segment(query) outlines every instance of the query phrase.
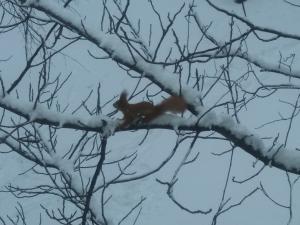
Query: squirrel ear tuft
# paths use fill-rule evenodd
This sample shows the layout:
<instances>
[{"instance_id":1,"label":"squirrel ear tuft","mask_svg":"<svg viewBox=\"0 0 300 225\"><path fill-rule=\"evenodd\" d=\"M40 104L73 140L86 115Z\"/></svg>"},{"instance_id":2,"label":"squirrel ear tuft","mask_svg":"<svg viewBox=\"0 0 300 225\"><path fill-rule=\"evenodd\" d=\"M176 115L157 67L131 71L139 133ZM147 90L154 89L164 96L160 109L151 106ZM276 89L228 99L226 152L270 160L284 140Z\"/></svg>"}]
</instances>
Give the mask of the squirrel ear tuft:
<instances>
[{"instance_id":1,"label":"squirrel ear tuft","mask_svg":"<svg viewBox=\"0 0 300 225\"><path fill-rule=\"evenodd\" d=\"M128 95L126 90L125 90L121 93L120 98L120 99L124 99L127 100L127 95Z\"/></svg>"}]
</instances>

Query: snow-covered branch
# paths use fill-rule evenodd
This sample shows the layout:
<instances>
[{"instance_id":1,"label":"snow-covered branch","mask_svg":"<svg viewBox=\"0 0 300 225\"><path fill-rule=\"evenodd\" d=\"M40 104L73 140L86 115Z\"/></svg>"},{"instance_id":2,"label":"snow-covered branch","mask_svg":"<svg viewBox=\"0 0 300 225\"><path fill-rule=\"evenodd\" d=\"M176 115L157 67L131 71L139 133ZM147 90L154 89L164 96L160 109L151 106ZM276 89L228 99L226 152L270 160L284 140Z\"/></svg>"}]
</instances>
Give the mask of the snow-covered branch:
<instances>
[{"instance_id":1,"label":"snow-covered branch","mask_svg":"<svg viewBox=\"0 0 300 225\"><path fill-rule=\"evenodd\" d=\"M186 130L199 132L206 131L215 131L227 138L235 144L266 164L270 165L298 174L300 173L300 152L296 150L285 149L281 146L266 147L258 136L241 125L237 124L229 115L215 115L212 111L200 119L197 117L187 119L172 115L164 115L156 119L149 124L133 125L125 129L156 129L154 128L165 129ZM25 103L15 98L13 98L7 95L5 98L0 99L0 106L33 122L67 128L78 129L89 131L94 131L99 132L105 135L109 135L113 133L121 121L111 119L104 116L98 116L87 118L83 118L70 114L54 112L38 104L35 110L32 103ZM14 147L13 145L4 138L0 138L5 140L9 146Z\"/></svg>"},{"instance_id":2,"label":"snow-covered branch","mask_svg":"<svg viewBox=\"0 0 300 225\"><path fill-rule=\"evenodd\" d=\"M120 121L110 119L110 118L102 115L85 117L82 117L71 114L55 112L48 109L43 105L37 105L34 109L34 104L30 102L25 102L6 94L5 98L1 97L0 100L0 107L5 109L25 118L26 119L31 122L36 122L42 124L55 126L63 128L69 128L81 130L92 131L98 132L103 134L108 135L112 134L118 125Z\"/></svg>"},{"instance_id":3,"label":"snow-covered branch","mask_svg":"<svg viewBox=\"0 0 300 225\"><path fill-rule=\"evenodd\" d=\"M0 134L0 140L12 149L16 153L22 156L39 165L46 170L50 178L55 184L64 194L65 190L65 185L60 186L53 177L54 177L49 170L49 168L54 168L59 171L59 172L66 181L72 191L76 193L76 195L81 197L85 195L85 190L82 184L82 179L77 171L76 173L74 167L74 162L70 159L66 159L58 154L52 149L51 145L43 133L39 128L35 127L39 137L40 142L44 146L43 149L37 150L34 153L30 151L26 150L24 146L20 145L20 143L11 136L1 131ZM101 208L97 200L96 201L92 195L89 208L95 220L100 224L104 224L101 212ZM84 206L83 205L81 209L83 210ZM68 195L66 192L65 194L67 197Z\"/></svg>"},{"instance_id":4,"label":"snow-covered branch","mask_svg":"<svg viewBox=\"0 0 300 225\"><path fill-rule=\"evenodd\" d=\"M273 34L279 37L287 38L296 40L300 40L300 35L296 34L293 34L286 32L270 28L256 25L251 22L251 21L232 12L226 10L220 7L219 7L210 0L206 0L207 3L212 7L218 11L223 13L227 15L228 16L235 18L244 23L252 29L255 30L268 33Z\"/></svg>"},{"instance_id":5,"label":"snow-covered branch","mask_svg":"<svg viewBox=\"0 0 300 225\"><path fill-rule=\"evenodd\" d=\"M154 123L158 123L160 128L167 128L174 127L174 129L183 130L193 130L198 132L207 131L215 131L228 139L235 145L239 147L267 165L276 167L282 170L297 174L300 174L300 151L296 149L290 149L286 148L281 144L274 143L270 146L266 146L263 141L259 136L242 125L235 122L233 118L227 115L217 115L212 112L210 112L200 119L196 117L188 119L180 119L172 117L168 115L163 116L152 122ZM153 128L158 125L152 124Z\"/></svg>"},{"instance_id":6,"label":"snow-covered branch","mask_svg":"<svg viewBox=\"0 0 300 225\"><path fill-rule=\"evenodd\" d=\"M58 155L54 149L52 149L51 145L46 138L42 131L38 128L36 128L37 131L39 135L39 137L45 148L52 162L62 175L67 182L70 187L77 195L78 196L86 196L85 190L84 189L82 185L82 179L79 174L75 172L74 166L74 162L73 161L69 159L65 159ZM96 200L92 194L88 194L86 198L90 197L89 198L88 204L87 208L82 207L82 210L87 211L91 210L91 213L99 225L100 224L107 224L103 222L105 220L100 216L102 215L101 210L101 204ZM104 160L102 154L100 159Z\"/></svg>"},{"instance_id":7,"label":"snow-covered branch","mask_svg":"<svg viewBox=\"0 0 300 225\"><path fill-rule=\"evenodd\" d=\"M278 62L273 63L266 60L258 55L252 55L250 51L243 52L240 46L235 47L229 42L227 43L223 41L217 39L211 34L207 31L206 26L202 24L198 14L196 11L192 10L192 14L195 19L198 26L204 32L208 39L213 40L214 44L217 45L218 49L212 52L203 54L194 54L192 58L201 57L212 57L223 58L231 56L232 57L237 57L245 60L248 62L253 64L258 67L264 72L272 72L291 77L300 79L300 70L296 70L289 67L285 66L278 65ZM251 23L247 20L240 17L232 13L222 9L216 8L219 10L227 13L232 16L243 21L250 27L249 31L244 33L251 33L256 29L261 30L267 32L274 33L283 37L289 38L293 38L299 40L300 36L289 34L284 35L284 33L270 29L257 27ZM209 0L208 2L213 5ZM224 51L220 51L221 48Z\"/></svg>"}]
</instances>

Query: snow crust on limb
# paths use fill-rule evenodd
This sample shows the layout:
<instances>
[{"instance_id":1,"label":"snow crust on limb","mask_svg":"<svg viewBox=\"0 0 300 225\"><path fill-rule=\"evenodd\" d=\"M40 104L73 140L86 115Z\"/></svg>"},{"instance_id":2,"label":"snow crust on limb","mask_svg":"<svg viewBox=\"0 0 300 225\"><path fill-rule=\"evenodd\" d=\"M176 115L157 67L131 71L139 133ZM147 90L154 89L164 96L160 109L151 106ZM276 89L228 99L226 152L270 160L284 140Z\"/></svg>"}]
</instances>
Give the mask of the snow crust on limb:
<instances>
[{"instance_id":1,"label":"snow crust on limb","mask_svg":"<svg viewBox=\"0 0 300 225\"><path fill-rule=\"evenodd\" d=\"M292 149L286 148L282 145L274 143L270 146L266 146L262 140L259 136L242 125L235 122L232 118L227 115L219 116L214 120L210 120L212 129L217 131L223 128L229 132L228 135L230 140L234 142L235 139L237 139L235 144L236 144L257 158L270 166L274 166L281 169L285 171L286 170L293 173L300 174L300 152L296 149ZM222 135L227 136L221 130Z\"/></svg>"},{"instance_id":2,"label":"snow crust on limb","mask_svg":"<svg viewBox=\"0 0 300 225\"><path fill-rule=\"evenodd\" d=\"M172 94L181 94L188 104L190 110L194 115L201 116L206 110L201 104L201 94L197 91L184 84L180 87L178 76L177 79L175 74L168 71L160 65L153 64L146 62L143 58L138 55L132 56L124 44L115 36L101 32L94 24L89 24L77 15L73 13L69 10L56 2L44 0L30 0L25 3L25 6L32 7L44 12L55 19L60 23L94 43L103 50L114 60L145 76L164 90ZM198 124L206 125L205 129L209 128L223 135L246 151L265 163L295 173L300 173L300 155L299 151L273 147L269 148L264 147L262 140L251 132L237 124L228 116L216 115L210 113L204 116L210 119L202 118ZM271 64L264 63L264 66L271 68Z\"/></svg>"},{"instance_id":3,"label":"snow crust on limb","mask_svg":"<svg viewBox=\"0 0 300 225\"><path fill-rule=\"evenodd\" d=\"M205 53L211 56L227 57L230 56L238 57L252 63L265 71L267 71L281 74L289 77L300 78L300 71L299 69L289 68L291 67L278 66L278 62L277 61L273 63L268 61L264 58L259 55L255 55L248 51L248 49L245 51L248 53L243 52L243 50L240 45L238 46L230 45L227 43L221 40L216 40L214 36L210 34L210 32L206 30L206 26L202 23L200 18L197 12L193 10L192 9L192 14L196 20L198 25L204 30L206 31L206 35L210 37L211 40L214 40L214 43L222 49L224 49L222 51L216 50L215 52L207 53ZM288 34L290 38L300 39L300 36L299 36L295 34ZM253 24L245 18L243 16L243 21L244 21L249 24ZM266 28L259 28L262 30L269 30ZM280 33L285 34L284 32L278 31ZM224 46L228 46L225 49Z\"/></svg>"},{"instance_id":4,"label":"snow crust on limb","mask_svg":"<svg viewBox=\"0 0 300 225\"><path fill-rule=\"evenodd\" d=\"M70 188L80 196L85 196L85 187L82 186L82 179L79 174L75 172L74 167L74 161L64 158L63 158L56 153L61 151L54 151L41 128L35 127L37 131L38 135L44 146L48 150L41 152L44 154L36 154L27 151L23 149L22 145L12 137L4 132L0 130L0 140L4 143L8 145L13 151L20 155L29 159L34 162L38 163L42 167L46 165L48 167L56 168L68 182L67 182L70 186ZM90 209L93 214L96 218L96 220L101 224L105 224L101 221L103 221L101 210L101 202L99 205L99 200L92 196L90 204ZM62 186L63 190L66 186ZM55 184L58 185L58 183Z\"/></svg>"},{"instance_id":5,"label":"snow crust on limb","mask_svg":"<svg viewBox=\"0 0 300 225\"><path fill-rule=\"evenodd\" d=\"M254 132L249 130L248 128L241 124L236 123L233 118L226 114L217 114L213 112L209 112L203 116L194 116L188 119L177 117L173 115L165 115L153 120L150 124L170 125L176 130L181 130L210 131L215 131L222 135L247 152L267 165L276 167L285 171L286 170L296 174L300 174L300 152L296 149L286 148L279 144L277 144L266 146L261 138Z\"/></svg>"},{"instance_id":6,"label":"snow crust on limb","mask_svg":"<svg viewBox=\"0 0 300 225\"><path fill-rule=\"evenodd\" d=\"M169 114L163 115L149 123L150 125L160 127L166 126L168 128L187 130L196 130L205 131L212 130L216 131L229 139L255 157L267 164L284 169L294 173L299 173L300 169L300 152L296 150L284 148L283 146L278 145L271 147L266 147L260 137L242 125L237 123L229 116L225 114L216 115L214 112L209 112L202 117L200 116L194 116L188 119ZM25 102L7 95L6 97L0 99L0 106L26 118L31 121L38 122L45 124L50 124L62 127L90 130L93 131L98 131L102 129L103 135L111 135L119 125L120 121L112 120L105 116L93 116L89 118L85 117L83 118L71 114L54 112L40 105L37 105L36 109L33 109L34 105L31 103Z\"/></svg>"},{"instance_id":7,"label":"snow crust on limb","mask_svg":"<svg viewBox=\"0 0 300 225\"><path fill-rule=\"evenodd\" d=\"M31 122L36 122L44 124L53 125L60 127L78 129L94 131L99 132L103 135L107 136L112 135L117 127L118 127L119 121L113 120L108 117L104 115L91 116L87 117L82 117L72 114L55 112L49 109L42 105L37 104L35 108L33 102L26 102L8 95L4 97L0 97L0 107L1 107L21 116L25 118Z\"/></svg>"},{"instance_id":8,"label":"snow crust on limb","mask_svg":"<svg viewBox=\"0 0 300 225\"><path fill-rule=\"evenodd\" d=\"M74 164L73 160L65 159L60 156L52 149L51 145L46 138L41 129L37 128L36 129L38 132L40 138L46 147L49 153L52 162L58 170L62 173L63 177L67 180L70 185L70 188L76 192L77 192L78 196L85 196L85 187L83 187L82 183L82 179L78 173L75 173ZM96 218L96 220L101 224L105 224L101 221L104 221L103 217L102 219L101 203L99 203L99 199L95 200L95 195L92 195L90 203L90 209L92 213Z\"/></svg>"}]
</instances>

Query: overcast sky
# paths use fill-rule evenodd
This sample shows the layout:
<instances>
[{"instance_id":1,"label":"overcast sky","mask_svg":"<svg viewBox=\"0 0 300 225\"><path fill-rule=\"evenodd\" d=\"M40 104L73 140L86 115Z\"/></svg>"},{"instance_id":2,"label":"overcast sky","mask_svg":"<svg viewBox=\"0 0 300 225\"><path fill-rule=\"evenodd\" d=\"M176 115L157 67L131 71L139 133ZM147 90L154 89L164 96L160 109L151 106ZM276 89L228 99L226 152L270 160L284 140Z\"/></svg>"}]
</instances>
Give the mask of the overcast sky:
<instances>
[{"instance_id":1,"label":"overcast sky","mask_svg":"<svg viewBox=\"0 0 300 225\"><path fill-rule=\"evenodd\" d=\"M112 60L98 60L90 57L88 51L97 56L103 56L103 53L92 44L87 41L82 41L69 48L55 58L52 63L52 74L60 73L67 74L72 72L72 79L66 85L59 99L63 105L69 104L72 110L101 82L102 101L104 102L118 95L124 89L131 90L137 81L130 78ZM121 218L142 196L146 197L138 224L148 225L159 224L169 225L186 224L190 225L203 224L210 224L213 215L193 215L183 211L170 201L166 194L166 187L156 182L156 178L169 181L176 167L187 150L189 141L178 149L178 153L172 161L158 173L140 181L112 186L109 192L114 195L108 206L107 215L111 218ZM198 160L182 169L179 180L174 189L175 196L192 210L202 209L217 208L222 195L230 154L222 156L216 156L211 153L219 153L230 148L229 144L222 141L200 139L194 148L194 155L199 152ZM142 146L138 145L145 135L145 131L137 132L121 132L114 135L108 142L111 160L121 154L131 153L136 150L139 152L137 162L132 169L141 173L158 165L171 151L176 139L176 132L163 130L151 130L148 137ZM226 225L238 224L245 225L263 225L267 224L278 225L287 224L289 211L276 206L261 193L257 192L239 207L220 217L219 224ZM298 24L300 20L300 8L291 6L282 0L248 0L245 4L248 19L256 24L300 35ZM259 100L249 105L249 111L244 111L241 115L241 121L248 129L252 129L263 137L276 137L279 129L284 133L287 128L287 124L280 123L258 129L254 129L265 123L277 119L280 112L284 114L290 112L281 107L279 100L287 100L294 101L298 95L291 91L279 93L267 101ZM289 199L287 179L284 172L274 168L266 168L261 175L244 184L230 183L226 197L231 197L231 203L236 203L248 193L262 183L272 197L282 204L287 204ZM1 75L5 82L9 84L23 68L25 62L24 53L24 41L21 31L17 30L0 35L0 59L11 57L8 62L0 62ZM249 52L256 57L277 64L280 54L287 55L299 52L300 42L282 39L273 43L260 42L260 44L249 38L248 43ZM18 173L29 168L30 164L16 155L0 155L0 185L3 187L11 182L18 184L26 184L34 183L29 175L21 178ZM209 7L205 0L195 1L197 10L202 22L207 25L212 22L210 33L221 40L227 40L229 36L229 18ZM132 0L129 10L130 18L134 21L141 18L142 33L147 41L150 22L153 25L153 41L157 40L159 31L158 22L146 0ZM231 175L242 180L254 174L263 164L257 161L253 170L254 158L238 148L234 155L234 161ZM91 23L99 24L100 20L99 12L100 2L90 0L72 3L72 9ZM41 201L46 201L51 205L57 203L52 199L40 197L30 201L24 200L25 211L31 218L30 224L37 224L37 218L36 212ZM168 12L174 14L182 4L183 0L161 1L155 0L154 4L165 20ZM18 201L6 193L0 193L0 215L15 214L14 205L9 203ZM243 16L242 6L234 3L233 0L213 1L219 6ZM174 28L183 39L187 32L186 19L182 16L186 14L187 7L178 20ZM64 149L77 138L70 131L66 131L59 148ZM280 81L280 77L270 73L261 74L263 82L269 83ZM292 132L288 143L289 147L297 147L300 143L298 132ZM29 78L21 85L27 95L28 83L34 81L36 77L33 70ZM213 64L199 65L199 70L213 73L215 69ZM245 67L237 62L230 68L233 74L238 74ZM214 104L219 93L215 93L206 100L207 107ZM293 68L300 69L299 60L296 56ZM167 43L165 49L160 52L163 57L169 52ZM195 39L200 35L199 31L195 30L191 32ZM103 112L110 113L112 109L111 103ZM299 193L295 192L295 200L300 195L300 188L295 188ZM164 42L174 42L173 38L169 37ZM142 100L145 96L139 96L134 102ZM123 115L119 113L113 116L120 119ZM249 82L249 88L257 84ZM162 98L155 98L154 102L159 102ZM294 125L300 124L296 118ZM243 24L237 24L243 29ZM153 92L159 89L153 87ZM282 135L279 140L284 140Z\"/></svg>"}]
</instances>

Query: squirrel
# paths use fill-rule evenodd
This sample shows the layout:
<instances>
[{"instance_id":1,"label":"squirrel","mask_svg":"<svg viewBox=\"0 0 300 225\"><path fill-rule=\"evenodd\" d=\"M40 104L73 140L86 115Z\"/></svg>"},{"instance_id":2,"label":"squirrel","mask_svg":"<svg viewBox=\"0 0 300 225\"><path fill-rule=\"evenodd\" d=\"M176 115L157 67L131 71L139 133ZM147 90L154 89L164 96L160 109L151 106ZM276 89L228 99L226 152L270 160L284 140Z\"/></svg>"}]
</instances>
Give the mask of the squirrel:
<instances>
[{"instance_id":1,"label":"squirrel","mask_svg":"<svg viewBox=\"0 0 300 225\"><path fill-rule=\"evenodd\" d=\"M123 118L123 122L121 125L122 128L128 127L127 126L132 123L141 122L147 123L158 117L166 112L183 113L187 109L187 105L185 101L182 97L178 96L171 96L163 101L156 105L149 102L144 101L134 104L130 104L127 99L127 92L123 91L120 96L119 100L116 101L113 105L115 108L122 112L124 116Z\"/></svg>"}]
</instances>

